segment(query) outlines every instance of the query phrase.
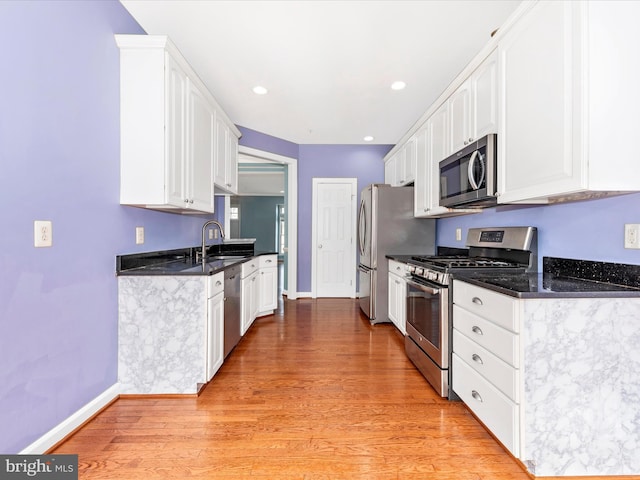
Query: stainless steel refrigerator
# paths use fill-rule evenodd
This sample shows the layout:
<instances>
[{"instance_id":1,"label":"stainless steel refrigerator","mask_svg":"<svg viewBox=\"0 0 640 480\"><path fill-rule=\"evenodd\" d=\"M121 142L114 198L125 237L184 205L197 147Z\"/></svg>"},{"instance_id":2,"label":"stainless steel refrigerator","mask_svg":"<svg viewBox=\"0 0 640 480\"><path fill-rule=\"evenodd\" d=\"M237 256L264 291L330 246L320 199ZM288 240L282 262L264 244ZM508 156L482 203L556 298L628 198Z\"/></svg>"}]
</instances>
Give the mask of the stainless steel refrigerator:
<instances>
[{"instance_id":1,"label":"stainless steel refrigerator","mask_svg":"<svg viewBox=\"0 0 640 480\"><path fill-rule=\"evenodd\" d=\"M362 190L358 218L359 280L360 308L372 323L388 322L388 263L387 254L404 254L431 255L435 254L435 231L436 225L434 219L413 218L414 187L392 187L386 184L372 184Z\"/></svg>"}]
</instances>

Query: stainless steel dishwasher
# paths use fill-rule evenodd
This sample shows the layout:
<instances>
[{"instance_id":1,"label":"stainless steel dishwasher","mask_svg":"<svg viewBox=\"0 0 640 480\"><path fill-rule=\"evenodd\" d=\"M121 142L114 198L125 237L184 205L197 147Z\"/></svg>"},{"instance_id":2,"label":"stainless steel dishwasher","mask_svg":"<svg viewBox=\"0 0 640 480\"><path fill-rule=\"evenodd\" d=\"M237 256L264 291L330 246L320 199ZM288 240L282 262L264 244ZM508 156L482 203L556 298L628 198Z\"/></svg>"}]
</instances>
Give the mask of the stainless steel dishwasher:
<instances>
[{"instance_id":1,"label":"stainless steel dishwasher","mask_svg":"<svg viewBox=\"0 0 640 480\"><path fill-rule=\"evenodd\" d=\"M228 268L224 272L224 357L226 358L240 340L241 336L241 287L240 283L241 277L241 267L239 265Z\"/></svg>"}]
</instances>

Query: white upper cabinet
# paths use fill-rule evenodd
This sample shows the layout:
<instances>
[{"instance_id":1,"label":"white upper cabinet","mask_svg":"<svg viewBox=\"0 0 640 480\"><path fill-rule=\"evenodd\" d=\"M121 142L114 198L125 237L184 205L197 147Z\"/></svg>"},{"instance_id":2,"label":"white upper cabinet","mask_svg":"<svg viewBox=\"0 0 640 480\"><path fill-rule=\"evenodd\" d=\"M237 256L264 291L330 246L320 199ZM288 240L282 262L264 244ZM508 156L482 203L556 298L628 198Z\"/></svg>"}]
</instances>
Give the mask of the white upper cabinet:
<instances>
[{"instance_id":1,"label":"white upper cabinet","mask_svg":"<svg viewBox=\"0 0 640 480\"><path fill-rule=\"evenodd\" d=\"M450 153L455 153L474 141L489 133L497 133L497 112L498 108L497 95L497 54L495 50L451 96L448 101L449 108L450 136Z\"/></svg>"},{"instance_id":2,"label":"white upper cabinet","mask_svg":"<svg viewBox=\"0 0 640 480\"><path fill-rule=\"evenodd\" d=\"M220 118L216 118L215 127L216 150L214 184L223 193L237 193L238 165L238 138L231 130L227 123Z\"/></svg>"},{"instance_id":3,"label":"white upper cabinet","mask_svg":"<svg viewBox=\"0 0 640 480\"><path fill-rule=\"evenodd\" d=\"M218 151L215 126L222 122L227 129L225 165L237 166L237 159L229 159L229 152L237 152L237 138L241 135L195 73L166 36L131 35L115 35L120 51L121 75L121 179L120 204L130 205L180 213L214 213L214 177ZM234 177L230 172L227 177L237 179L237 170Z\"/></svg>"},{"instance_id":4,"label":"white upper cabinet","mask_svg":"<svg viewBox=\"0 0 640 480\"><path fill-rule=\"evenodd\" d=\"M473 125L472 127L473 120L471 112L471 85L468 79L458 88L448 100L450 140L449 152L455 152L461 149L468 144L471 139Z\"/></svg>"},{"instance_id":5,"label":"white upper cabinet","mask_svg":"<svg viewBox=\"0 0 640 480\"><path fill-rule=\"evenodd\" d=\"M469 81L471 85L471 119L470 141L474 141L487 135L498 132L498 50L494 50L481 64L472 75Z\"/></svg>"},{"instance_id":6,"label":"white upper cabinet","mask_svg":"<svg viewBox=\"0 0 640 480\"><path fill-rule=\"evenodd\" d=\"M416 163L414 189L414 217L421 217L428 216L428 209L430 205L430 198L429 177L428 170L430 166L427 155L427 146L428 138L426 125L423 125L415 135L416 141Z\"/></svg>"},{"instance_id":7,"label":"white upper cabinet","mask_svg":"<svg viewBox=\"0 0 640 480\"><path fill-rule=\"evenodd\" d=\"M526 10L498 42L501 79L498 177L499 203L560 201L594 197L619 192L640 190L640 177L637 173L633 142L640 128L636 107L640 105L640 57L637 53L640 37L637 21L640 16L640 2L603 2L542 1L523 6Z\"/></svg>"},{"instance_id":8,"label":"white upper cabinet","mask_svg":"<svg viewBox=\"0 0 640 480\"><path fill-rule=\"evenodd\" d=\"M212 181L214 165L214 137L212 133L214 127L215 111L205 97L192 82L189 82L188 95L188 107L189 117L188 126L189 138L187 151L189 160L187 169L188 175L185 182L186 190L185 198L189 200L189 207L200 211L213 212L214 208L213 182Z\"/></svg>"},{"instance_id":9,"label":"white upper cabinet","mask_svg":"<svg viewBox=\"0 0 640 480\"><path fill-rule=\"evenodd\" d=\"M398 152L388 159L385 163L385 182L393 186L404 186L413 183L415 179L416 163L416 146L417 140L415 136L407 141Z\"/></svg>"}]
</instances>

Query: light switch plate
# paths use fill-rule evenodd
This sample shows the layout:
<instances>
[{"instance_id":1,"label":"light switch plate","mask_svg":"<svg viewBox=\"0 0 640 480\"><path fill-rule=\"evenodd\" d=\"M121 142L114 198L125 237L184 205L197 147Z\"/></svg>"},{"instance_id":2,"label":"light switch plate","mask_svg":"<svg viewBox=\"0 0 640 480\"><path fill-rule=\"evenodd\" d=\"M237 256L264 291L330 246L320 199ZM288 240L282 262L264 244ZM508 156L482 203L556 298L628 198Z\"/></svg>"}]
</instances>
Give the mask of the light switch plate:
<instances>
[{"instance_id":1,"label":"light switch plate","mask_svg":"<svg viewBox=\"0 0 640 480\"><path fill-rule=\"evenodd\" d=\"M52 221L34 221L34 247L52 247Z\"/></svg>"},{"instance_id":2,"label":"light switch plate","mask_svg":"<svg viewBox=\"0 0 640 480\"><path fill-rule=\"evenodd\" d=\"M140 226L136 227L136 244L144 244L144 227Z\"/></svg>"}]
</instances>

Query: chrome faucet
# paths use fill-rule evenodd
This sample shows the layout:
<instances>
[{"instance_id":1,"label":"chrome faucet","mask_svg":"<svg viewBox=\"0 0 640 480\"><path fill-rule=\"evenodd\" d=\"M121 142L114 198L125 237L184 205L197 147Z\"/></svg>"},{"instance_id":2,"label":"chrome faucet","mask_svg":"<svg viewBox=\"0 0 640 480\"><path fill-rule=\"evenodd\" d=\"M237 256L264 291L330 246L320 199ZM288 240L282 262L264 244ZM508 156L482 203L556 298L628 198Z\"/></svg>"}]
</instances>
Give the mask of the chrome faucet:
<instances>
[{"instance_id":1,"label":"chrome faucet","mask_svg":"<svg viewBox=\"0 0 640 480\"><path fill-rule=\"evenodd\" d=\"M202 242L200 256L200 260L204 261L206 257L206 231L208 226L213 225L217 225L220 231L220 235L221 239L225 239L224 231L222 225L218 221L214 220L209 220L203 225L202 230ZM198 261L197 257L195 261Z\"/></svg>"}]
</instances>

